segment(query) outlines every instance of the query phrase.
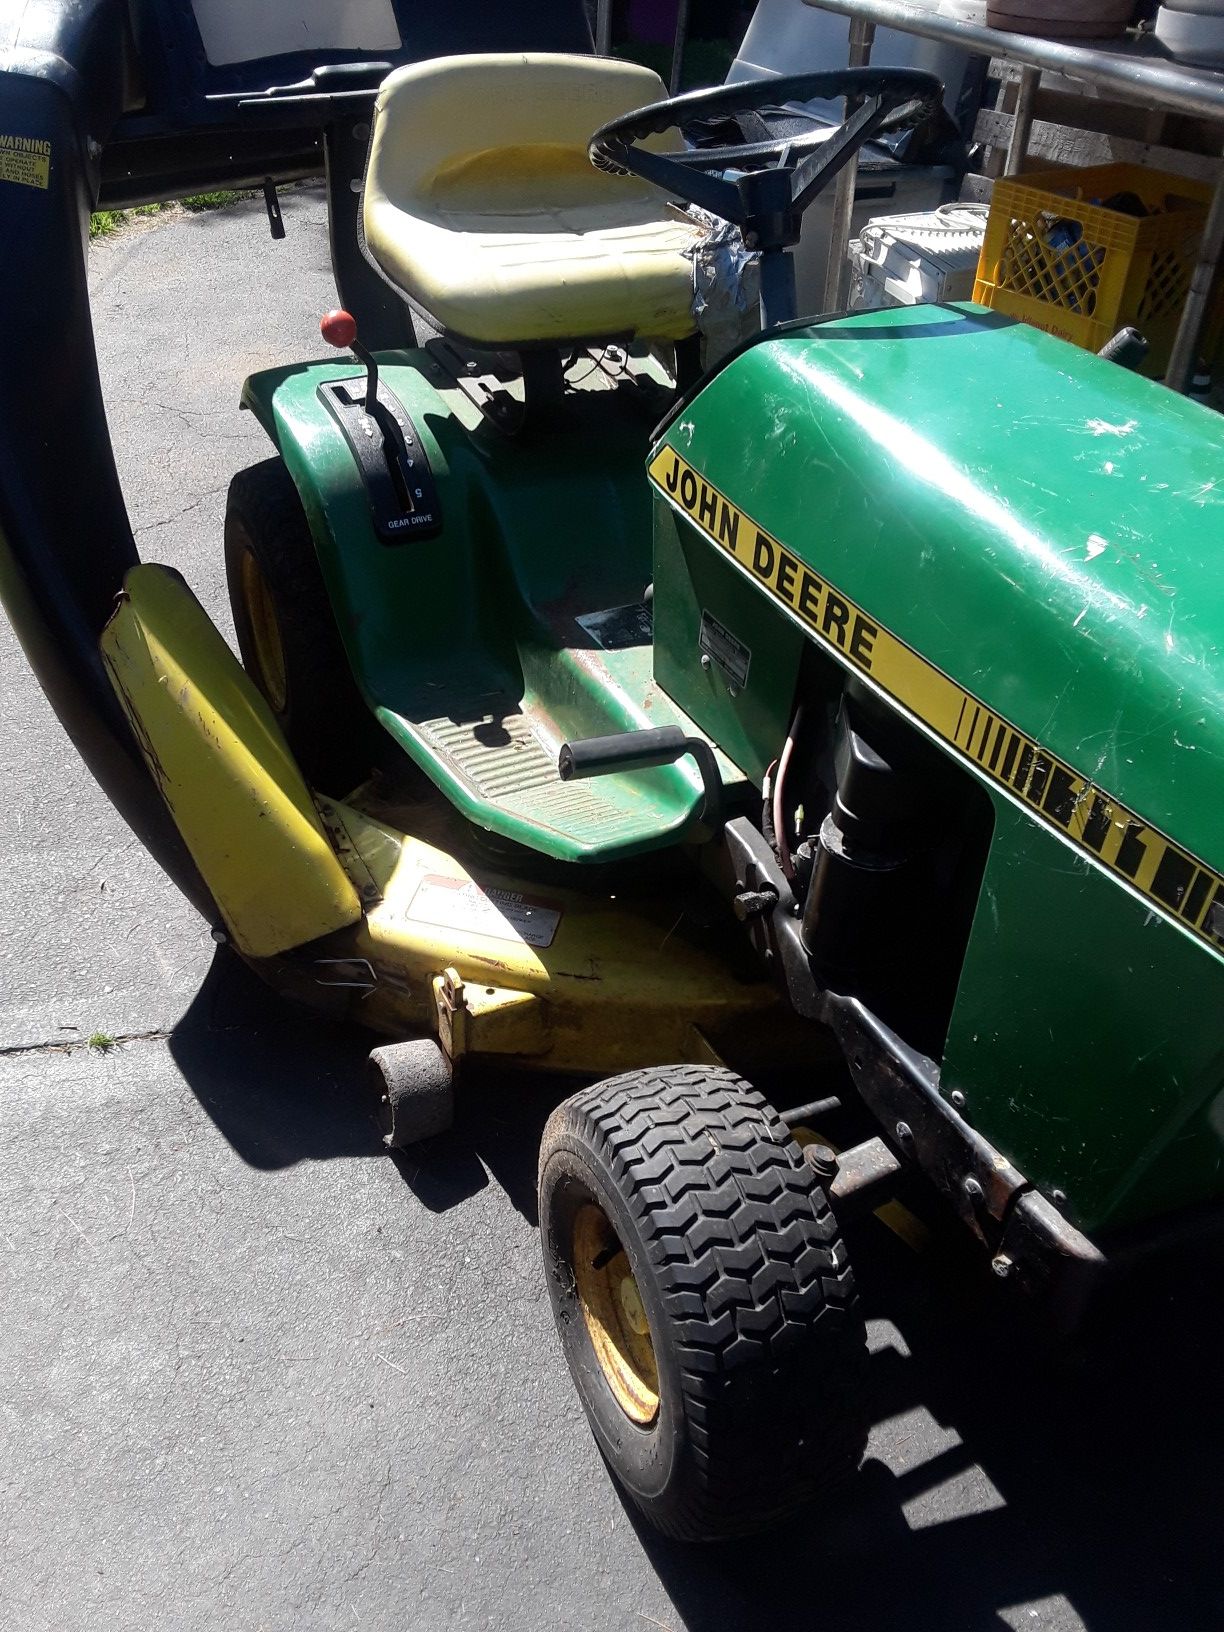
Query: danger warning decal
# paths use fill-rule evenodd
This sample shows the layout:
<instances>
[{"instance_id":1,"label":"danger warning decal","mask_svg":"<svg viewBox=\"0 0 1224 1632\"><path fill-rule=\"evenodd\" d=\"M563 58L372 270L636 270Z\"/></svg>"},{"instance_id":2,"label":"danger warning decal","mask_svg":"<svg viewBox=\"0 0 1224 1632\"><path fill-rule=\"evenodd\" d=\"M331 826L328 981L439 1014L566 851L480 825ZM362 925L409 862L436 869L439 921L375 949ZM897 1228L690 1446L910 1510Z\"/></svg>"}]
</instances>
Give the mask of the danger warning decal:
<instances>
[{"instance_id":1,"label":"danger warning decal","mask_svg":"<svg viewBox=\"0 0 1224 1632\"><path fill-rule=\"evenodd\" d=\"M0 132L0 180L43 189L49 188L51 145L48 140Z\"/></svg>"},{"instance_id":2,"label":"danger warning decal","mask_svg":"<svg viewBox=\"0 0 1224 1632\"><path fill-rule=\"evenodd\" d=\"M422 878L412 898L406 915L408 919L542 948L551 946L562 918L561 910L547 902L512 891L492 888L483 889L471 880L431 874Z\"/></svg>"},{"instance_id":3,"label":"danger warning decal","mask_svg":"<svg viewBox=\"0 0 1224 1632\"><path fill-rule=\"evenodd\" d=\"M673 449L664 445L648 467L651 480L676 508L785 606L844 665L863 674L960 753L962 757L1092 859L1139 892L1157 910L1192 932L1218 952L1224 952L1224 878L983 704L822 579L702 477Z\"/></svg>"}]
</instances>

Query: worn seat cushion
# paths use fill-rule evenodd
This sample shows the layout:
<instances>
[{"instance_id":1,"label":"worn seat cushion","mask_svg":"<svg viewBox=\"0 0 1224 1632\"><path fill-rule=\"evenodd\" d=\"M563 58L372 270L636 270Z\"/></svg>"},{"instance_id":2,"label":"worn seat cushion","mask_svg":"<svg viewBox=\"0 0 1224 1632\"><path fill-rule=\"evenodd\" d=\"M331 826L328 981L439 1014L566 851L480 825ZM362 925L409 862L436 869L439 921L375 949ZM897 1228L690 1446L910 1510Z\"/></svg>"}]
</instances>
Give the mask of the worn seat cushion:
<instances>
[{"instance_id":1,"label":"worn seat cushion","mask_svg":"<svg viewBox=\"0 0 1224 1632\"><path fill-rule=\"evenodd\" d=\"M606 120L667 95L657 74L632 64L578 55L496 54L450 57L400 68L384 82L377 103L364 190L363 223L367 248L387 277L448 330L474 341L497 345L627 335L675 341L694 332L691 253L703 230L653 188L633 177L612 177L594 169L587 156L588 137Z\"/></svg>"}]
</instances>

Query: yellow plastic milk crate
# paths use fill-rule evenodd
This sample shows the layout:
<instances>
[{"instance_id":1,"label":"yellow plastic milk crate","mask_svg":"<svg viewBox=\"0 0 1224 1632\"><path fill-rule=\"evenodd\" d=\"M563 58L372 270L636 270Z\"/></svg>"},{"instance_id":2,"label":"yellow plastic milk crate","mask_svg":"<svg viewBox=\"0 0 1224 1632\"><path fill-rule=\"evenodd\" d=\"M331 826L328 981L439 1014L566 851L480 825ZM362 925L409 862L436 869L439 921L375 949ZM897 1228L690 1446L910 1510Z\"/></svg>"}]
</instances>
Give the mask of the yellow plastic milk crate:
<instances>
[{"instance_id":1,"label":"yellow plastic milk crate","mask_svg":"<svg viewBox=\"0 0 1224 1632\"><path fill-rule=\"evenodd\" d=\"M974 300L1094 351L1125 325L1134 325L1147 337L1151 348L1143 371L1156 377L1164 373L1198 253L1211 192L1210 186L1179 175L1118 163L1103 166L1033 172L996 181L975 286Z\"/></svg>"}]
</instances>

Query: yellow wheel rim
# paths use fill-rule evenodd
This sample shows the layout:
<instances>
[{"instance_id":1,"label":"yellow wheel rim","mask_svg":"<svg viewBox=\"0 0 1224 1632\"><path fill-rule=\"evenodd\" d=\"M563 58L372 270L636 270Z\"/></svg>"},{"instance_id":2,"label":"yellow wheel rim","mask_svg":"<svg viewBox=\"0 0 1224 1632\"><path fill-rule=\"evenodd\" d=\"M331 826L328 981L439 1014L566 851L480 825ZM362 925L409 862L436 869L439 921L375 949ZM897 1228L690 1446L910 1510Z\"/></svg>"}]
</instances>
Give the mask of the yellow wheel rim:
<instances>
[{"instance_id":1,"label":"yellow wheel rim","mask_svg":"<svg viewBox=\"0 0 1224 1632\"><path fill-rule=\"evenodd\" d=\"M241 588L251 640L256 673L254 677L275 713L283 713L287 702L287 682L284 650L271 594L265 577L252 551L248 548L242 551L240 575Z\"/></svg>"},{"instance_id":2,"label":"yellow wheel rim","mask_svg":"<svg viewBox=\"0 0 1224 1632\"><path fill-rule=\"evenodd\" d=\"M631 1420L645 1427L654 1421L659 1410L658 1371L650 1329L638 1287L622 1245L604 1211L592 1202L582 1205L574 1219L571 1248L576 1287L591 1344L609 1387L621 1408Z\"/></svg>"}]
</instances>

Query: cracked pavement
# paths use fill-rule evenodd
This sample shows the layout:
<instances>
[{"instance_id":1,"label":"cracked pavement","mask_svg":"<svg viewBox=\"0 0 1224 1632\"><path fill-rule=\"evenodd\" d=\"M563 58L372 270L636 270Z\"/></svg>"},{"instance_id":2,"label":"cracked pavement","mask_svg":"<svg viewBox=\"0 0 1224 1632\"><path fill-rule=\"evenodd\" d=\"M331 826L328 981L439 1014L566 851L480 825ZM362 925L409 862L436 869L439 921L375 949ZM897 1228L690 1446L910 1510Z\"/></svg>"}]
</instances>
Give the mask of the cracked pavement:
<instances>
[{"instance_id":1,"label":"cracked pavement","mask_svg":"<svg viewBox=\"0 0 1224 1632\"><path fill-rule=\"evenodd\" d=\"M874 1429L864 1473L832 1513L802 1515L772 1535L708 1551L681 1548L638 1531L590 1441L553 1337L534 1221L534 1147L550 1099L515 1082L488 1082L466 1094L455 1133L397 1163L381 1155L363 1097L364 1038L282 1004L221 952L91 783L34 683L6 623L0 625L5 933L0 944L0 1410L0 1626L38 1632L74 1629L500 1629L829 1632L1219 1628L1224 1618L1218 1563L1218 1266L1159 1279L1080 1374L1054 1370L1009 1317L988 1277L943 1248L920 1264L872 1222L852 1242L872 1323ZM334 303L320 191L308 187L285 195L286 242L270 242L258 201L213 214L146 221L94 249L92 275L104 387L132 519L147 554L178 567L228 635L220 529L229 474L266 454L261 432L236 407L241 380L255 368L318 354L317 315ZM95 1031L121 1039L108 1054L83 1046Z\"/></svg>"}]
</instances>

